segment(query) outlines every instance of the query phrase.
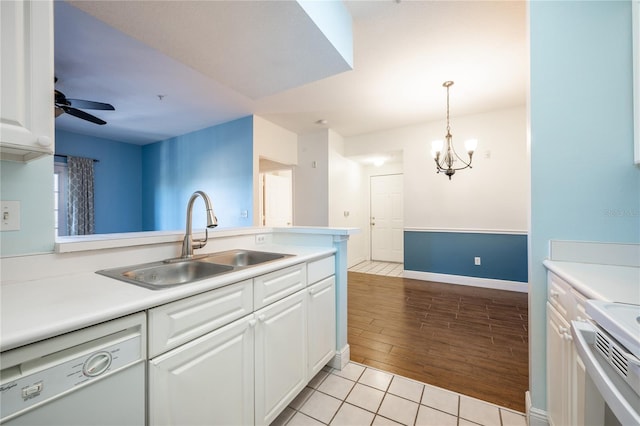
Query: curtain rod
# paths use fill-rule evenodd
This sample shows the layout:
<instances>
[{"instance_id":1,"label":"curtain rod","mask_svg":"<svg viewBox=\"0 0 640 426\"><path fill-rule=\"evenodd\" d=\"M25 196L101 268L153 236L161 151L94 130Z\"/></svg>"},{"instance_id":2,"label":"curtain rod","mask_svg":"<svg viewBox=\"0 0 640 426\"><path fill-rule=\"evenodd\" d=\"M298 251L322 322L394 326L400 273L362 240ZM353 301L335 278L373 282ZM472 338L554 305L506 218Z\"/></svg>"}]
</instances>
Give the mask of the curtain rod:
<instances>
[{"instance_id":1,"label":"curtain rod","mask_svg":"<svg viewBox=\"0 0 640 426\"><path fill-rule=\"evenodd\" d=\"M58 154L54 154L54 157L68 158L68 155ZM95 162L100 162L100 160L96 159L92 159L94 163Z\"/></svg>"}]
</instances>

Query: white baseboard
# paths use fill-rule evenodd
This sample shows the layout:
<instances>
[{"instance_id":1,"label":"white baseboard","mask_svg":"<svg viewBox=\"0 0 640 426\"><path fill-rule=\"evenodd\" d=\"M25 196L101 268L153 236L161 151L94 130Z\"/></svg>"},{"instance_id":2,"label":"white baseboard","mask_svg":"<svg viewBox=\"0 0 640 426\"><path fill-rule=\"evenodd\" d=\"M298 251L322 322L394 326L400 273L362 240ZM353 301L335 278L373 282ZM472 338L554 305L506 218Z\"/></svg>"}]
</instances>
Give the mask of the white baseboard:
<instances>
[{"instance_id":1,"label":"white baseboard","mask_svg":"<svg viewBox=\"0 0 640 426\"><path fill-rule=\"evenodd\" d=\"M359 264L369 259L365 258L367 257L362 256L360 257L359 257L354 260L352 260L352 263L348 264L348 268L350 268Z\"/></svg>"},{"instance_id":2,"label":"white baseboard","mask_svg":"<svg viewBox=\"0 0 640 426\"><path fill-rule=\"evenodd\" d=\"M548 420L547 416L546 411L533 407L531 402L530 393L528 390L525 394L526 412L527 422L528 426L549 426Z\"/></svg>"},{"instance_id":3,"label":"white baseboard","mask_svg":"<svg viewBox=\"0 0 640 426\"><path fill-rule=\"evenodd\" d=\"M404 277L414 279L462 285L512 291L528 293L528 283L512 281L474 277L435 273L418 271L404 270Z\"/></svg>"},{"instance_id":4,"label":"white baseboard","mask_svg":"<svg viewBox=\"0 0 640 426\"><path fill-rule=\"evenodd\" d=\"M341 350L336 352L336 353L332 359L328 364L331 367L336 369L341 370L349 363L350 359L350 347L347 343Z\"/></svg>"}]
</instances>

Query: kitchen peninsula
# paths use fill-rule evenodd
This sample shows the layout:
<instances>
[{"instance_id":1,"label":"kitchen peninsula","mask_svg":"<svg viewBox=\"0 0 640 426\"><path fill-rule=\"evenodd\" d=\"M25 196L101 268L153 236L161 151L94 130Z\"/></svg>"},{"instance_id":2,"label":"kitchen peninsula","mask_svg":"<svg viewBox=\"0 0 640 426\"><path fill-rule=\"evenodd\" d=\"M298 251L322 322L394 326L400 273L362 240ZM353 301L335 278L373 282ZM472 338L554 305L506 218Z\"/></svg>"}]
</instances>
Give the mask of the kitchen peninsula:
<instances>
[{"instance_id":1,"label":"kitchen peninsula","mask_svg":"<svg viewBox=\"0 0 640 426\"><path fill-rule=\"evenodd\" d=\"M148 316L140 325L142 340L149 340L141 345L142 359L149 364L145 387L151 396L147 421L157 424L179 421L184 412L193 413L192 407L172 405L168 413L165 400L177 404L160 382L174 377L162 369L180 357L188 348L194 349L222 333L231 332L231 327L244 326L242 348L250 347L251 373L255 370L256 395L255 400L255 421L253 400L238 402L245 411L228 409L230 419L268 425L324 364L341 369L349 360L346 323L347 240L356 229L294 228L243 228L210 232L208 244L195 254L205 254L236 249L283 253L291 256L189 283L158 290L149 289L94 273L98 270L174 258L179 255L182 233L163 232L60 239L54 253L2 258L2 286L0 347L4 359L39 342L56 341L59 335L69 336L140 314ZM281 396L269 386L278 387L278 369L288 365L291 357L296 359L298 376ZM244 395L253 394L254 375L250 373L250 393L246 386L238 389ZM294 346L285 348L280 344L283 332ZM317 342L329 339L329 349L317 348ZM238 371L246 377L247 363L242 362ZM211 385L206 380L194 384L194 389ZM297 335L291 335L291 330L302 331ZM201 404L205 416L208 407ZM236 370L218 365L219 369Z\"/></svg>"}]
</instances>

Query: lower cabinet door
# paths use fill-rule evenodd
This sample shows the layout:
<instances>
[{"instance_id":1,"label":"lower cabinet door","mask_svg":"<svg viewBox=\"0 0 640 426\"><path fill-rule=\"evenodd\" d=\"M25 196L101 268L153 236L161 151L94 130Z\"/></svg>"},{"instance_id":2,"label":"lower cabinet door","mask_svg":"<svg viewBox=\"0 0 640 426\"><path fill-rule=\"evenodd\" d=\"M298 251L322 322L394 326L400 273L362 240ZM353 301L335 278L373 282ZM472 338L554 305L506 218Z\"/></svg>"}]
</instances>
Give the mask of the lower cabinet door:
<instances>
[{"instance_id":1,"label":"lower cabinet door","mask_svg":"<svg viewBox=\"0 0 640 426\"><path fill-rule=\"evenodd\" d=\"M549 302L547 302L547 352L546 356L547 362L547 415L550 426L561 426L570 425L569 418L570 409L569 400L569 392L571 368L569 360L570 343L568 343L566 336L570 329L567 322Z\"/></svg>"},{"instance_id":2,"label":"lower cabinet door","mask_svg":"<svg viewBox=\"0 0 640 426\"><path fill-rule=\"evenodd\" d=\"M255 322L253 315L249 315L243 318L155 358L149 361L149 425L250 425L254 423L254 339L253 335Z\"/></svg>"},{"instance_id":3,"label":"lower cabinet door","mask_svg":"<svg viewBox=\"0 0 640 426\"><path fill-rule=\"evenodd\" d=\"M307 290L305 289L255 312L257 321L255 335L255 425L269 425L305 386L307 382L306 302Z\"/></svg>"},{"instance_id":4,"label":"lower cabinet door","mask_svg":"<svg viewBox=\"0 0 640 426\"><path fill-rule=\"evenodd\" d=\"M331 276L313 285L308 288L308 369L309 367L308 377L312 378L332 359L335 354L336 342L336 334L335 277Z\"/></svg>"}]
</instances>

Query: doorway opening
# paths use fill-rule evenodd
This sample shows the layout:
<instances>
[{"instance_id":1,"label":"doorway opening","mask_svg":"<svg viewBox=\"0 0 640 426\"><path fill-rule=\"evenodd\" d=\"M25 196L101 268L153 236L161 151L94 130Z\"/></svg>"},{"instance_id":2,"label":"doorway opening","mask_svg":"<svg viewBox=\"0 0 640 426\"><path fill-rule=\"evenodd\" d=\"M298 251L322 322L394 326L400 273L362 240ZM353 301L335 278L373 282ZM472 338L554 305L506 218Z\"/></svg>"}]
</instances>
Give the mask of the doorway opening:
<instances>
[{"instance_id":1,"label":"doorway opening","mask_svg":"<svg viewBox=\"0 0 640 426\"><path fill-rule=\"evenodd\" d=\"M268 160L260 159L259 187L260 221L261 226L274 227L293 226L293 172L292 167Z\"/></svg>"}]
</instances>

